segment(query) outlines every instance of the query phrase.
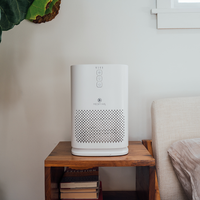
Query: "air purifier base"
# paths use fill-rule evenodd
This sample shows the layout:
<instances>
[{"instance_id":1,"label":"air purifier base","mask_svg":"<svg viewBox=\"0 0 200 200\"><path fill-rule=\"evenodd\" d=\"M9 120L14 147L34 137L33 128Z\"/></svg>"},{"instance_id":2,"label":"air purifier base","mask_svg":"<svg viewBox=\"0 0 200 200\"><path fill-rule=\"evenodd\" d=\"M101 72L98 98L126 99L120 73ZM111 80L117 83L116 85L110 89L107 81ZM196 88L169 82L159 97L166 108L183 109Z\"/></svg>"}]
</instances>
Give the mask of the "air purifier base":
<instances>
[{"instance_id":1,"label":"air purifier base","mask_svg":"<svg viewBox=\"0 0 200 200\"><path fill-rule=\"evenodd\" d=\"M72 148L71 150L72 154L78 156L117 156L126 155L128 152L128 147L123 147L125 148L109 149L88 149Z\"/></svg>"}]
</instances>

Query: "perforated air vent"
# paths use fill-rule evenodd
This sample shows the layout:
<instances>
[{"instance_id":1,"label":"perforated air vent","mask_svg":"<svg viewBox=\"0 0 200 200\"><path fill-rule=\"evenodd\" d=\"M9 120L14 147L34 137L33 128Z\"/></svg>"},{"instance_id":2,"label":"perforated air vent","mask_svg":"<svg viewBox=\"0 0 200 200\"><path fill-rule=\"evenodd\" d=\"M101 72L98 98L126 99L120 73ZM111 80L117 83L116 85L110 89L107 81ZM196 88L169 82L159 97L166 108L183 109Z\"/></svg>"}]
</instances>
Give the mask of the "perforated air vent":
<instances>
[{"instance_id":1,"label":"perforated air vent","mask_svg":"<svg viewBox=\"0 0 200 200\"><path fill-rule=\"evenodd\" d=\"M77 142L82 143L119 143L123 141L125 134L125 118L123 114L123 110L76 110L75 121L75 137Z\"/></svg>"}]
</instances>

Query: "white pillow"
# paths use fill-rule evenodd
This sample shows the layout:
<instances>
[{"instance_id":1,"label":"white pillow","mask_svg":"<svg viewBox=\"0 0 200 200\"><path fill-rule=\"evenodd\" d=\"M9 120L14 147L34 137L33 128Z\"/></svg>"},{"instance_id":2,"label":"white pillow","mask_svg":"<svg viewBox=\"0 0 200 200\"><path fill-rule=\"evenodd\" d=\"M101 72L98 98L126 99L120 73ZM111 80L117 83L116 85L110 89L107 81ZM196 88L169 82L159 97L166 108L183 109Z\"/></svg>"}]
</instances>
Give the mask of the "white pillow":
<instances>
[{"instance_id":1,"label":"white pillow","mask_svg":"<svg viewBox=\"0 0 200 200\"><path fill-rule=\"evenodd\" d=\"M176 174L189 199L194 200L200 200L200 138L195 138L193 139L189 139L178 141L172 144L168 150L169 155Z\"/></svg>"}]
</instances>

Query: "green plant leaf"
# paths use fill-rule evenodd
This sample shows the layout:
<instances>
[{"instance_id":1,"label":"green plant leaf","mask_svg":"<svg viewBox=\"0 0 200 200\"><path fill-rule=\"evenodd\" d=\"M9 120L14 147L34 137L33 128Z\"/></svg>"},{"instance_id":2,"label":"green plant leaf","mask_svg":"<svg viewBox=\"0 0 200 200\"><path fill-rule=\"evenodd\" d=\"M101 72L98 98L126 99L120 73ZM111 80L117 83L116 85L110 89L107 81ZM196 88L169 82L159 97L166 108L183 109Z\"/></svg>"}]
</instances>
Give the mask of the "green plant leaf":
<instances>
[{"instance_id":1,"label":"green plant leaf","mask_svg":"<svg viewBox=\"0 0 200 200\"><path fill-rule=\"evenodd\" d=\"M0 0L0 8L1 12L0 25L0 30L1 28L0 34L2 30L3 31L6 31L13 28L14 26L19 24L25 18L27 11L31 4L32 4L33 0Z\"/></svg>"},{"instance_id":2,"label":"green plant leaf","mask_svg":"<svg viewBox=\"0 0 200 200\"><path fill-rule=\"evenodd\" d=\"M47 10L49 5L52 1L53 0L34 0L33 4L32 4L28 10L26 17L26 19L31 20L31 21L35 20L37 16L44 16L46 11Z\"/></svg>"},{"instance_id":3,"label":"green plant leaf","mask_svg":"<svg viewBox=\"0 0 200 200\"><path fill-rule=\"evenodd\" d=\"M46 10L45 15L50 14L48 13L52 13L53 6L59 1L57 0L53 0L49 5L47 9Z\"/></svg>"},{"instance_id":4,"label":"green plant leaf","mask_svg":"<svg viewBox=\"0 0 200 200\"><path fill-rule=\"evenodd\" d=\"M13 26L18 24L25 18L27 11L31 4L32 4L33 0L14 0L16 1L10 0L1 0L0 3L1 14L0 27L1 25L3 32L4 30L8 30L12 28L13 28Z\"/></svg>"},{"instance_id":5,"label":"green plant leaf","mask_svg":"<svg viewBox=\"0 0 200 200\"><path fill-rule=\"evenodd\" d=\"M55 17L58 13L60 8L61 0L34 0L33 4L32 4L28 10L26 17L26 19L27 19L35 23L39 23L46 22L50 21L55 18Z\"/></svg>"}]
</instances>

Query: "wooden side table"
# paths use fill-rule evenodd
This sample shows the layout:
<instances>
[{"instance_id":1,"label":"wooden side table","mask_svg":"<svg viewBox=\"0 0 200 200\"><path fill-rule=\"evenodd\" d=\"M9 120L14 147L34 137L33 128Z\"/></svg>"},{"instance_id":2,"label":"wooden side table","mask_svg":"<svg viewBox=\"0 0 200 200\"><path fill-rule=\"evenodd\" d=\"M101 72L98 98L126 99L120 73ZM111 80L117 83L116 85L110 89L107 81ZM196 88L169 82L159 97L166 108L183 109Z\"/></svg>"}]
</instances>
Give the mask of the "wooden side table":
<instances>
[{"instance_id":1,"label":"wooden side table","mask_svg":"<svg viewBox=\"0 0 200 200\"><path fill-rule=\"evenodd\" d=\"M46 159L45 162L45 200L59 200L59 183L64 171L64 167L78 168L82 167L86 168L95 167L132 167L130 166L136 167L136 189L140 200L145 199L154 200L155 196L155 160L150 154L140 141L129 141L129 153L123 156L107 157L87 157L73 156L71 153L71 142L59 142L58 144Z\"/></svg>"}]
</instances>

